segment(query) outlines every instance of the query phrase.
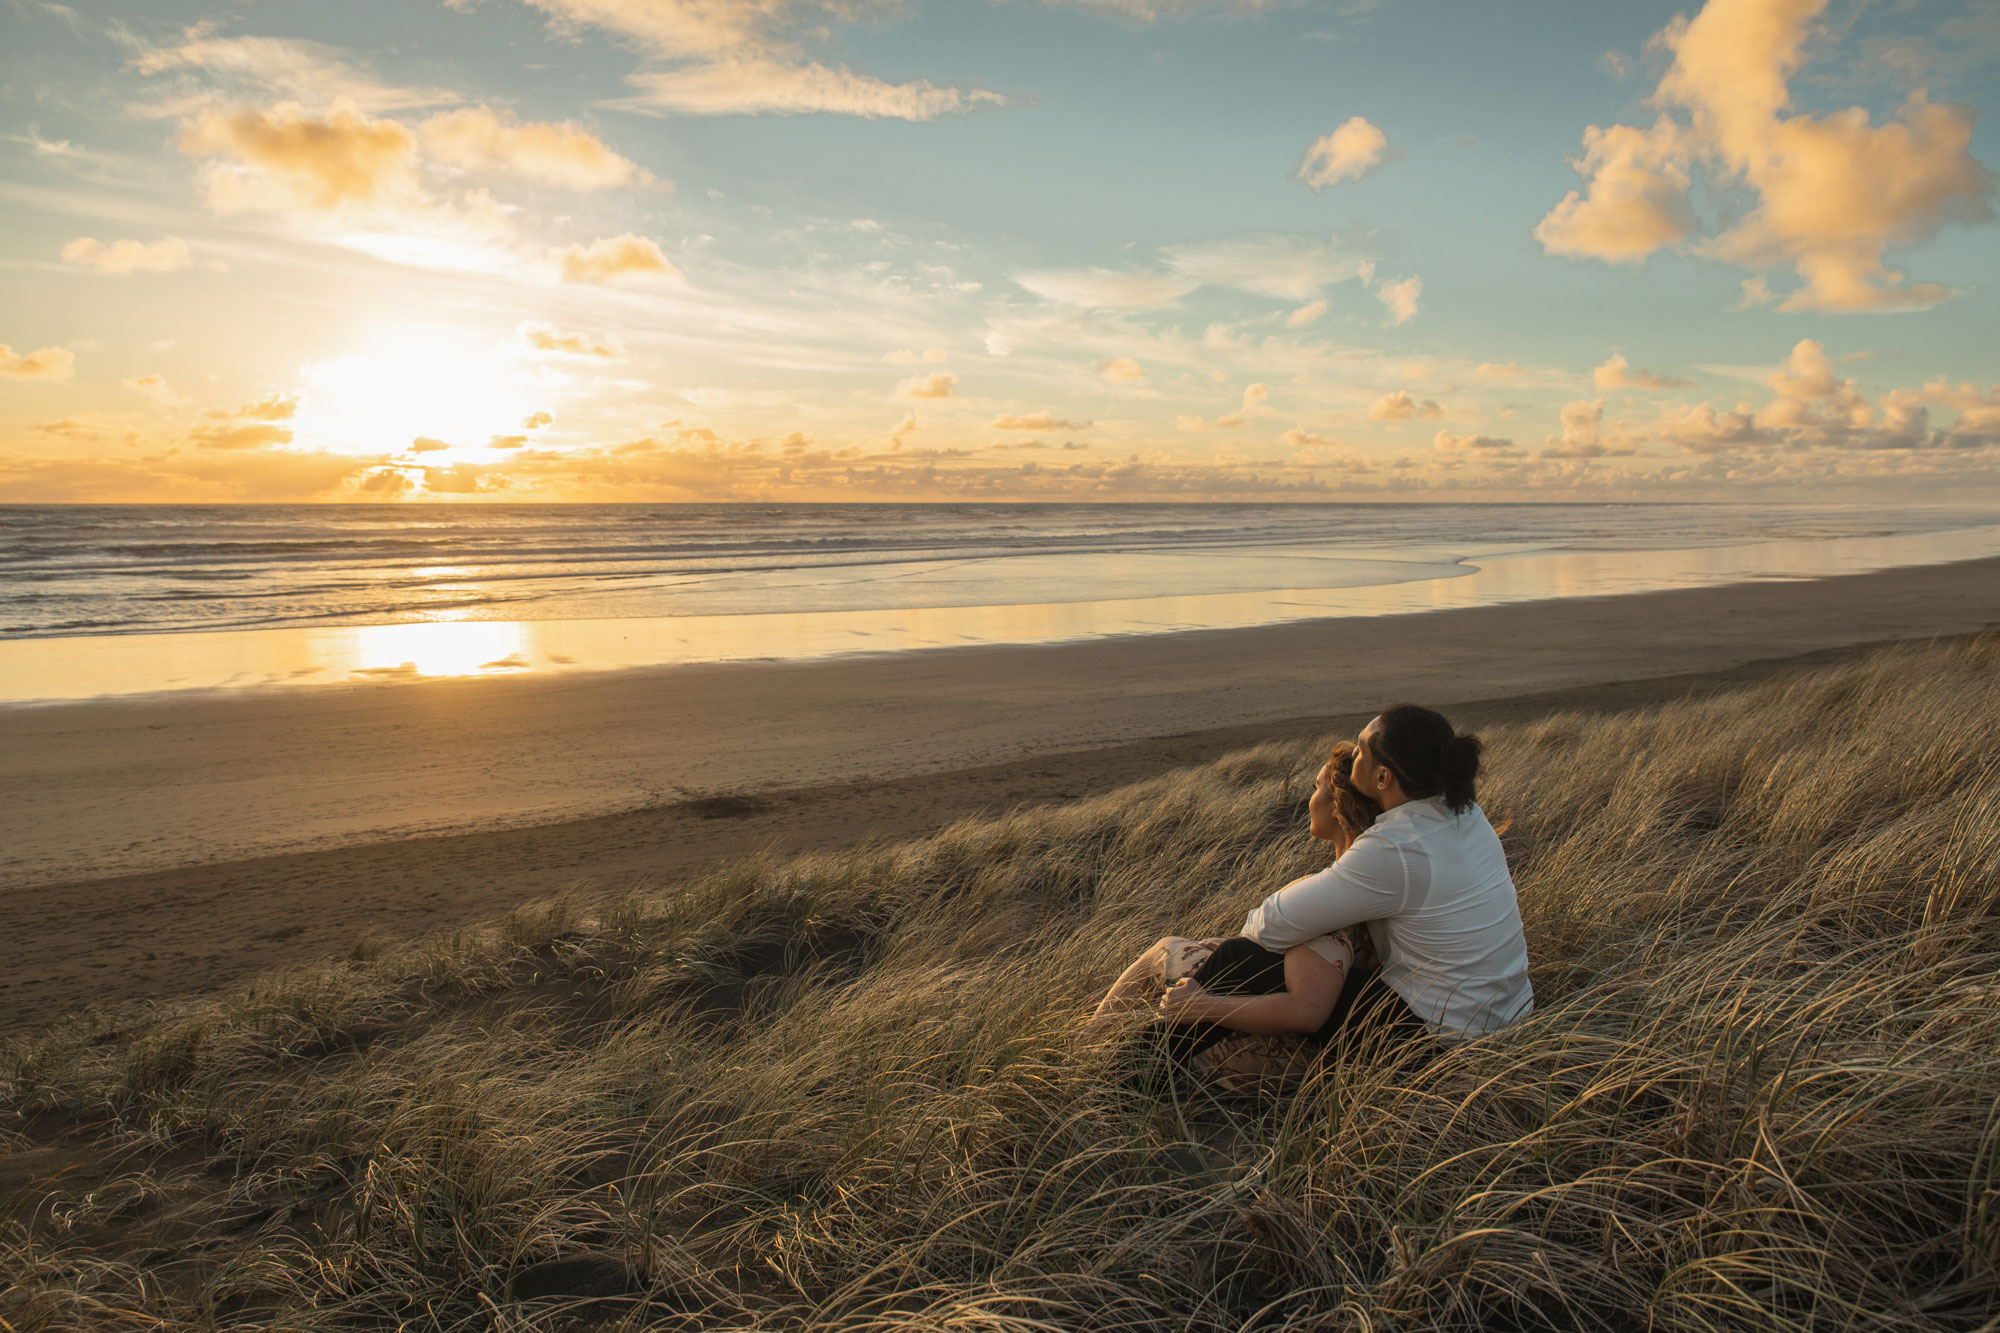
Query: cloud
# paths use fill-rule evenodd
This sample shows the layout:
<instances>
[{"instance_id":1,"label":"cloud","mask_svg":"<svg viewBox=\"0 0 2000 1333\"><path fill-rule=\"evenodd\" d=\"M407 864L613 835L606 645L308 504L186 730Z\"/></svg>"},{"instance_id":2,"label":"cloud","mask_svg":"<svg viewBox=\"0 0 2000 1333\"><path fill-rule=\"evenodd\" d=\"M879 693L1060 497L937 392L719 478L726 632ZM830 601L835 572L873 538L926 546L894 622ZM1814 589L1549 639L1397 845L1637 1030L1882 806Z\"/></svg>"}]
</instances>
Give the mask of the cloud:
<instances>
[{"instance_id":1,"label":"cloud","mask_svg":"<svg viewBox=\"0 0 2000 1333\"><path fill-rule=\"evenodd\" d=\"M616 338L601 338L581 332L564 330L545 323L527 321L517 326L515 333L518 340L533 352L553 356L621 363L626 359L625 349Z\"/></svg>"},{"instance_id":2,"label":"cloud","mask_svg":"<svg viewBox=\"0 0 2000 1333\"><path fill-rule=\"evenodd\" d=\"M1511 439L1490 437L1477 434L1455 435L1446 430L1440 430L1434 438L1433 446L1438 452L1459 453L1492 454L1514 450L1515 446Z\"/></svg>"},{"instance_id":3,"label":"cloud","mask_svg":"<svg viewBox=\"0 0 2000 1333\"><path fill-rule=\"evenodd\" d=\"M372 118L351 107L336 108L322 117L309 114L294 104L271 110L205 111L184 127L180 148L190 156L226 160L208 175L207 196L210 207L223 214L256 210L287 211L287 205L322 214L379 203L416 194L417 138L408 128L392 120Z\"/></svg>"},{"instance_id":4,"label":"cloud","mask_svg":"<svg viewBox=\"0 0 2000 1333\"><path fill-rule=\"evenodd\" d=\"M523 429L534 430L543 428L553 424L555 419L552 414L545 411L540 411L532 414L523 421Z\"/></svg>"},{"instance_id":5,"label":"cloud","mask_svg":"<svg viewBox=\"0 0 2000 1333\"><path fill-rule=\"evenodd\" d=\"M1426 399L1419 402L1406 391L1399 390L1379 398L1371 405L1367 414L1369 419L1379 421L1397 421L1418 418L1435 418L1443 415L1443 408L1433 400Z\"/></svg>"},{"instance_id":6,"label":"cloud","mask_svg":"<svg viewBox=\"0 0 2000 1333\"><path fill-rule=\"evenodd\" d=\"M670 67L641 70L629 78L637 94L612 104L629 109L696 115L823 113L923 121L1009 102L1001 94L978 88L941 87L922 79L897 84L810 57L800 39L829 42L834 21L893 16L901 5L870 0L702 0L693 3L649 0L528 0L562 28L586 24L618 32Z\"/></svg>"},{"instance_id":7,"label":"cloud","mask_svg":"<svg viewBox=\"0 0 2000 1333\"><path fill-rule=\"evenodd\" d=\"M1528 369L1516 363L1500 363L1482 362L1475 366L1474 372L1477 377L1495 379L1509 379L1523 377Z\"/></svg>"},{"instance_id":8,"label":"cloud","mask_svg":"<svg viewBox=\"0 0 2000 1333\"><path fill-rule=\"evenodd\" d=\"M1096 365L1097 372L1106 382L1114 384L1128 384L1145 383L1146 373L1136 360L1128 357L1115 357L1101 360Z\"/></svg>"},{"instance_id":9,"label":"cloud","mask_svg":"<svg viewBox=\"0 0 2000 1333\"><path fill-rule=\"evenodd\" d=\"M489 438L485 447L498 450L512 450L526 447L531 442L528 436L520 434L498 435Z\"/></svg>"},{"instance_id":10,"label":"cloud","mask_svg":"<svg viewBox=\"0 0 2000 1333\"><path fill-rule=\"evenodd\" d=\"M1691 379L1661 375L1643 370L1633 370L1624 355L1614 353L1607 361L1593 369L1593 387L1600 392L1622 389L1636 389L1657 390L1692 387L1695 382Z\"/></svg>"},{"instance_id":11,"label":"cloud","mask_svg":"<svg viewBox=\"0 0 2000 1333\"><path fill-rule=\"evenodd\" d=\"M1164 307L1197 289L1202 283L1186 277L1147 273L1120 272L1096 267L1082 270L1029 271L1013 275L1015 283L1051 302L1097 310L1131 310Z\"/></svg>"},{"instance_id":12,"label":"cloud","mask_svg":"<svg viewBox=\"0 0 2000 1333\"><path fill-rule=\"evenodd\" d=\"M1342 182L1357 179L1385 161L1390 151L1388 139L1383 130L1357 114L1308 146L1295 173L1296 177L1318 191Z\"/></svg>"},{"instance_id":13,"label":"cloud","mask_svg":"<svg viewBox=\"0 0 2000 1333\"><path fill-rule=\"evenodd\" d=\"M954 373L945 372L927 376L913 377L902 380L897 387L897 396L907 398L940 399L956 396L957 377Z\"/></svg>"},{"instance_id":14,"label":"cloud","mask_svg":"<svg viewBox=\"0 0 2000 1333\"><path fill-rule=\"evenodd\" d=\"M72 240L63 246L59 256L64 262L112 275L127 275L138 272L161 273L189 269L193 263L192 252L186 241L178 237L169 236L153 242L143 242L133 239L122 239L106 245L91 236Z\"/></svg>"},{"instance_id":15,"label":"cloud","mask_svg":"<svg viewBox=\"0 0 2000 1333\"><path fill-rule=\"evenodd\" d=\"M1160 252L1169 271L1200 286L1225 287L1294 302L1310 301L1322 288L1357 275L1361 263L1333 242L1266 232L1213 243L1166 247Z\"/></svg>"},{"instance_id":16,"label":"cloud","mask_svg":"<svg viewBox=\"0 0 2000 1333\"><path fill-rule=\"evenodd\" d=\"M1025 271L1014 275L1014 282L1049 301L1088 309L1119 311L1164 308L1202 287L1223 287L1291 302L1308 302L1326 286L1354 277L1367 267L1334 241L1269 233L1258 233L1216 242L1164 247L1158 252L1164 271L1123 271L1100 268Z\"/></svg>"},{"instance_id":17,"label":"cloud","mask_svg":"<svg viewBox=\"0 0 2000 1333\"><path fill-rule=\"evenodd\" d=\"M558 254L560 276L565 282L603 284L632 276L658 275L667 278L678 278L680 273L653 240L627 232L615 237L597 239L586 245L572 245Z\"/></svg>"},{"instance_id":18,"label":"cloud","mask_svg":"<svg viewBox=\"0 0 2000 1333\"><path fill-rule=\"evenodd\" d=\"M1686 136L1681 127L1662 115L1649 131L1626 125L1585 128L1583 153L1569 162L1588 182L1587 194L1570 191L1535 227L1534 234L1549 254L1593 257L1613 263L1639 263L1659 249L1686 239L1698 225L1688 194L1691 183Z\"/></svg>"},{"instance_id":19,"label":"cloud","mask_svg":"<svg viewBox=\"0 0 2000 1333\"><path fill-rule=\"evenodd\" d=\"M123 387L151 398L159 406L173 406L183 404L186 400L172 391L164 377L157 373L121 379Z\"/></svg>"},{"instance_id":20,"label":"cloud","mask_svg":"<svg viewBox=\"0 0 2000 1333\"><path fill-rule=\"evenodd\" d=\"M920 350L908 349L899 349L886 354L882 359L890 364L909 365L942 362L949 357L945 349L932 346Z\"/></svg>"},{"instance_id":21,"label":"cloud","mask_svg":"<svg viewBox=\"0 0 2000 1333\"><path fill-rule=\"evenodd\" d=\"M73 374L74 354L69 349L58 346L46 347L30 353L16 353L10 345L0 344L0 379L23 380L66 380Z\"/></svg>"},{"instance_id":22,"label":"cloud","mask_svg":"<svg viewBox=\"0 0 2000 1333\"><path fill-rule=\"evenodd\" d=\"M1089 429L1094 423L1090 421L1077 421L1058 418L1046 411L1024 415L1002 414L996 416L988 425L988 429L1001 430L1042 431L1046 432Z\"/></svg>"},{"instance_id":23,"label":"cloud","mask_svg":"<svg viewBox=\"0 0 2000 1333\"><path fill-rule=\"evenodd\" d=\"M1582 459L1632 455L1633 449L1608 447L1602 440L1602 430L1605 399L1568 402L1560 411L1560 433L1547 438L1540 455L1547 458Z\"/></svg>"},{"instance_id":24,"label":"cloud","mask_svg":"<svg viewBox=\"0 0 2000 1333\"><path fill-rule=\"evenodd\" d=\"M1218 417L1215 424L1219 428L1234 428L1242 426L1248 418L1259 413L1268 397L1269 390L1266 384L1260 382L1247 385L1244 390L1239 408L1235 411Z\"/></svg>"},{"instance_id":25,"label":"cloud","mask_svg":"<svg viewBox=\"0 0 2000 1333\"><path fill-rule=\"evenodd\" d=\"M641 92L616 104L630 109L652 109L686 115L714 116L744 114L836 114L864 118L921 121L1009 104L1007 98L990 90L940 87L924 79L895 84L843 67L816 63L794 64L757 56L744 56L661 71L641 71L630 80Z\"/></svg>"},{"instance_id":26,"label":"cloud","mask_svg":"<svg viewBox=\"0 0 2000 1333\"><path fill-rule=\"evenodd\" d=\"M418 436L412 439L407 452L416 454L449 450L452 446L446 441L432 437L424 436Z\"/></svg>"},{"instance_id":27,"label":"cloud","mask_svg":"<svg viewBox=\"0 0 2000 1333\"><path fill-rule=\"evenodd\" d=\"M636 179L649 180L649 176L586 129L569 122L517 122L512 113L481 106L445 112L426 120L419 129L425 148L438 162L469 171L508 171L541 183L585 191L623 186Z\"/></svg>"},{"instance_id":28,"label":"cloud","mask_svg":"<svg viewBox=\"0 0 2000 1333\"><path fill-rule=\"evenodd\" d=\"M1719 411L1706 402L1692 406L1679 404L1666 407L1654 428L1655 437L1688 453L1699 455L1715 454L1747 446L1761 446L1773 443L1781 438L1780 433L1759 427L1753 411L1746 405L1739 405L1736 409Z\"/></svg>"},{"instance_id":29,"label":"cloud","mask_svg":"<svg viewBox=\"0 0 2000 1333\"><path fill-rule=\"evenodd\" d=\"M1299 307L1287 315L1286 324L1288 328L1298 328L1308 326L1320 319L1328 310L1328 301L1320 299Z\"/></svg>"},{"instance_id":30,"label":"cloud","mask_svg":"<svg viewBox=\"0 0 2000 1333\"><path fill-rule=\"evenodd\" d=\"M1375 285L1374 292L1389 313L1388 323L1392 326L1399 326L1408 322L1418 313L1418 300L1423 286L1421 278L1413 276L1395 280L1385 280Z\"/></svg>"},{"instance_id":31,"label":"cloud","mask_svg":"<svg viewBox=\"0 0 2000 1333\"><path fill-rule=\"evenodd\" d=\"M344 102L369 112L441 105L459 101L457 94L445 89L385 85L347 64L332 47L309 41L261 37L218 38L202 36L171 46L144 51L131 65L142 74L155 75L175 69L200 69L237 88L262 90L302 104L327 105Z\"/></svg>"},{"instance_id":32,"label":"cloud","mask_svg":"<svg viewBox=\"0 0 2000 1333\"><path fill-rule=\"evenodd\" d=\"M296 417L297 397L274 392L262 399L233 410L209 409L202 412L200 421L184 436L184 442L205 449L244 450L291 443L294 437L291 428L281 424Z\"/></svg>"},{"instance_id":33,"label":"cloud","mask_svg":"<svg viewBox=\"0 0 2000 1333\"><path fill-rule=\"evenodd\" d=\"M1694 253L1751 268L1790 267L1802 281L1780 304L1781 310L1855 311L1923 308L1949 298L1951 290L1937 283L1907 283L1903 272L1886 266L1886 251L1926 241L1947 224L1989 220L1995 177L1968 152L1975 118L1970 108L1930 102L1921 88L1880 126L1859 106L1824 115L1790 114L1790 82L1805 62L1805 41L1827 0L1712 0L1692 19L1675 19L1654 40L1675 57L1651 99L1663 109L1650 131L1622 125L1586 129L1583 155L1574 164L1589 182L1587 195L1571 191L1538 225L1535 234L1549 252L1631 263L1692 238L1699 228L1689 197L1695 168L1706 170L1712 191L1742 187L1753 206L1733 212L1726 228L1693 244Z\"/></svg>"}]
</instances>

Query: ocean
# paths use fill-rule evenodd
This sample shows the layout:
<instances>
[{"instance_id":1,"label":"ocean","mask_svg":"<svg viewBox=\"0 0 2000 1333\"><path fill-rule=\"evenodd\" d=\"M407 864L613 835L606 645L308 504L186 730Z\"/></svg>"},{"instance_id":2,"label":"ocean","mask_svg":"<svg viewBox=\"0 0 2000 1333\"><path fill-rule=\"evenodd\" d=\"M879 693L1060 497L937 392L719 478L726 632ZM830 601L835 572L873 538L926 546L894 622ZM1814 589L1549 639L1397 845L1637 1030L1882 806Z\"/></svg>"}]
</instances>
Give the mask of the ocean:
<instances>
[{"instance_id":1,"label":"ocean","mask_svg":"<svg viewBox=\"0 0 2000 1333\"><path fill-rule=\"evenodd\" d=\"M1227 628L1318 616L1399 614L1549 597L1610 595L1758 579L1807 578L2000 554L2000 516L1987 509L1637 504L936 504L0 506L0 703L154 692L832 655Z\"/></svg>"},{"instance_id":2,"label":"ocean","mask_svg":"<svg viewBox=\"0 0 2000 1333\"><path fill-rule=\"evenodd\" d=\"M1070 602L1299 587L1352 587L1464 575L1481 559L1532 553L1712 548L1778 540L1817 542L1943 532L1994 523L1996 515L1969 511L1648 504L1046 505L414 505L0 506L0 635L37 637L475 620L541 620L818 612Z\"/></svg>"}]
</instances>

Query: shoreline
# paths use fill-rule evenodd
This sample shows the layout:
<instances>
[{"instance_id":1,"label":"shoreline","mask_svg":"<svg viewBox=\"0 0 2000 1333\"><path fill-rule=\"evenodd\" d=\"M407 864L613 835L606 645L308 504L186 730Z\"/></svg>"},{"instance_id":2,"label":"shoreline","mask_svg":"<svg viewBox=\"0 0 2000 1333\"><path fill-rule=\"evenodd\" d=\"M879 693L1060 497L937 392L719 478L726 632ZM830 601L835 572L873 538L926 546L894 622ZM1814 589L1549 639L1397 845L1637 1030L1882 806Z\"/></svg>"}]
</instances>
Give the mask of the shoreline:
<instances>
[{"instance_id":1,"label":"shoreline","mask_svg":"<svg viewBox=\"0 0 2000 1333\"><path fill-rule=\"evenodd\" d=\"M0 807L15 812L0 875L0 929L19 942L16 972L0 990L0 1018L30 1023L79 1006L213 990L275 965L346 950L361 936L416 934L493 914L585 879L599 892L669 877L760 848L786 852L925 833L963 816L1091 794L1259 742L1350 731L1395 697L1437 703L1470 727L1568 709L1607 710L1736 685L1887 642L1974 633L2000 623L2000 558L1785 584L1754 584L1048 646L951 649L859 659L637 670L540 681L443 681L248 698L107 701L0 711Z\"/></svg>"}]
</instances>

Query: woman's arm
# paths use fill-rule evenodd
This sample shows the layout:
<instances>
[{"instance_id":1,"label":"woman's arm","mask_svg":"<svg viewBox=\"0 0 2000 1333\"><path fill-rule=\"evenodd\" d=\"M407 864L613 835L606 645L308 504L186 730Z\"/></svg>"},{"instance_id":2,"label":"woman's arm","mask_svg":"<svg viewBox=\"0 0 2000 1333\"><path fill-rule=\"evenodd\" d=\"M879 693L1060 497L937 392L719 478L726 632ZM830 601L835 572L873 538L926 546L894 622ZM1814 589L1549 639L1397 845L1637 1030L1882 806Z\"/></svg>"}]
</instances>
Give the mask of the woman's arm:
<instances>
[{"instance_id":1,"label":"woman's arm","mask_svg":"<svg viewBox=\"0 0 2000 1333\"><path fill-rule=\"evenodd\" d=\"M1163 1016L1173 1022L1215 1022L1236 1031L1261 1035L1302 1035L1314 1032L1329 1018L1343 985L1343 970L1303 944L1285 951L1285 991L1261 996L1235 996L1210 993L1193 980L1185 980L1168 989L1160 1007Z\"/></svg>"}]
</instances>

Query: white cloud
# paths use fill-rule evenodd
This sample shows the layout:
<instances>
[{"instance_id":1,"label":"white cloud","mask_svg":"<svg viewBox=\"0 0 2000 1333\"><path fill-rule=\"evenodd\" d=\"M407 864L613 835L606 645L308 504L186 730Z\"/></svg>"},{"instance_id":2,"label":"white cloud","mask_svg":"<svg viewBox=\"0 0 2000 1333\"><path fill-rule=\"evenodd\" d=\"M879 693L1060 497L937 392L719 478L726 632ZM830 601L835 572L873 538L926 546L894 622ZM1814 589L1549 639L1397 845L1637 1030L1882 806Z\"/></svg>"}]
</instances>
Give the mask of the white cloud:
<instances>
[{"instance_id":1,"label":"white cloud","mask_svg":"<svg viewBox=\"0 0 2000 1333\"><path fill-rule=\"evenodd\" d=\"M1385 161L1390 151L1388 138L1381 129L1357 114L1308 146L1295 173L1297 177L1317 191L1342 182L1357 179Z\"/></svg>"},{"instance_id":2,"label":"white cloud","mask_svg":"<svg viewBox=\"0 0 2000 1333\"><path fill-rule=\"evenodd\" d=\"M1165 307L1201 286L1197 280L1158 274L1121 272L1099 268L1079 270L1028 271L1014 275L1014 281L1036 295L1053 302L1096 310L1132 310Z\"/></svg>"},{"instance_id":3,"label":"white cloud","mask_svg":"<svg viewBox=\"0 0 2000 1333\"><path fill-rule=\"evenodd\" d=\"M1374 292L1389 314L1388 323L1392 326L1399 326L1408 322L1418 314L1418 302L1423 286L1421 278L1413 276L1394 280L1384 280L1375 285Z\"/></svg>"},{"instance_id":4,"label":"white cloud","mask_svg":"<svg viewBox=\"0 0 2000 1333\"><path fill-rule=\"evenodd\" d=\"M943 362L949 356L944 348L929 346L920 350L908 349L899 349L884 355L883 360L891 364L908 365Z\"/></svg>"},{"instance_id":5,"label":"white cloud","mask_svg":"<svg viewBox=\"0 0 2000 1333\"><path fill-rule=\"evenodd\" d=\"M140 272L160 273L184 270L193 266L192 251L185 240L171 235L150 243L124 238L107 245L92 237L75 238L62 247L61 258L64 262L113 275L127 275Z\"/></svg>"},{"instance_id":6,"label":"white cloud","mask_svg":"<svg viewBox=\"0 0 2000 1333\"><path fill-rule=\"evenodd\" d=\"M145 50L134 59L131 66L146 76L181 70L200 70L212 80L240 92L254 91L311 106L350 105L366 113L442 105L462 100L446 89L387 85L349 65L333 47L310 41L260 37L220 38L200 35L176 45ZM181 115L214 95L203 91L160 110L166 115Z\"/></svg>"}]
</instances>

